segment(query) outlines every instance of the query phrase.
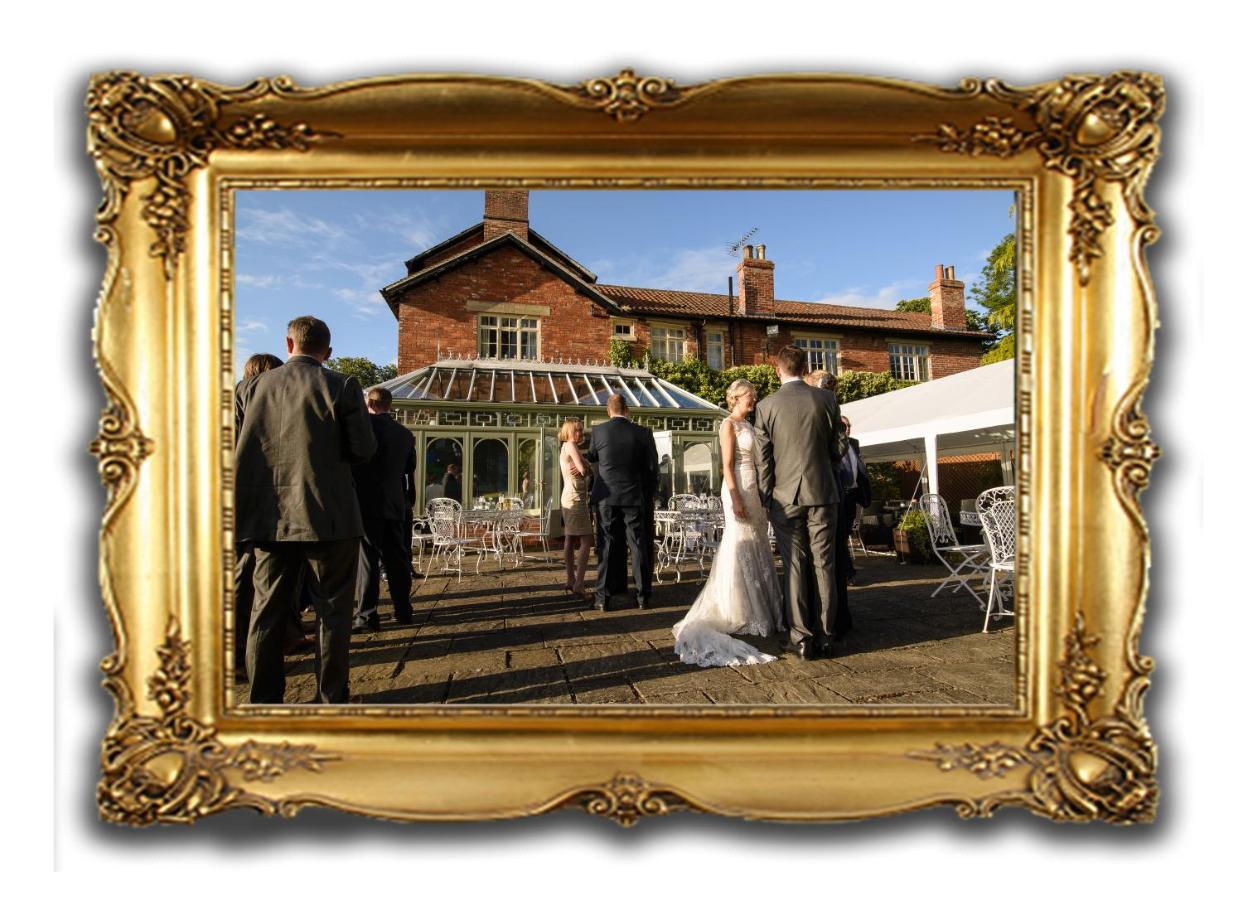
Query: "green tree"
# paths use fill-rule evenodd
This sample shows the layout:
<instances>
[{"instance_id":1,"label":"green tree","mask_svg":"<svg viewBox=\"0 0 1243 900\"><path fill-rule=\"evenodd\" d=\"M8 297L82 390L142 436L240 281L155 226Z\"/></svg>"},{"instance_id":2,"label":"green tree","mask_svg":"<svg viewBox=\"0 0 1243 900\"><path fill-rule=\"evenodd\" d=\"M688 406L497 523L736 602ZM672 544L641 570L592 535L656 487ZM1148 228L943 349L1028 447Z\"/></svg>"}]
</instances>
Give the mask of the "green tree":
<instances>
[{"instance_id":1,"label":"green tree","mask_svg":"<svg viewBox=\"0 0 1243 900\"><path fill-rule=\"evenodd\" d=\"M398 374L396 365L378 365L364 357L335 357L328 360L325 365L332 370L344 375L355 377L364 389L395 378Z\"/></svg>"},{"instance_id":2,"label":"green tree","mask_svg":"<svg viewBox=\"0 0 1243 900\"><path fill-rule=\"evenodd\" d=\"M988 332L993 336L984 345L985 350L991 349L1000 333L1000 326L990 322L988 316L974 309L965 308L965 323L968 329L981 332ZM895 308L901 312L917 312L931 315L931 298L926 297L912 298L899 301Z\"/></svg>"},{"instance_id":3,"label":"green tree","mask_svg":"<svg viewBox=\"0 0 1243 900\"><path fill-rule=\"evenodd\" d=\"M1015 354L1015 334L1017 288L1016 265L1016 245L1014 233L1007 233L991 251L981 276L971 288L972 298L988 311L988 323L997 328L1001 335L992 348L985 353L981 361L986 364L1012 358Z\"/></svg>"}]
</instances>

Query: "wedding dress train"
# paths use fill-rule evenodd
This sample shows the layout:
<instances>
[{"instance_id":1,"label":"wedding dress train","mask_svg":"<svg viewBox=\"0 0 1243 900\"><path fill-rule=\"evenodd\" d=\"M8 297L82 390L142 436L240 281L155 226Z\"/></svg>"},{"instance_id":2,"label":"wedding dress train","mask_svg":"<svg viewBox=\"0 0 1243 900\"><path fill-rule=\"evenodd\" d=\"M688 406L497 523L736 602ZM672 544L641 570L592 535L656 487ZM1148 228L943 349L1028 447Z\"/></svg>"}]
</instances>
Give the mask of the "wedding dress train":
<instances>
[{"instance_id":1,"label":"wedding dress train","mask_svg":"<svg viewBox=\"0 0 1243 900\"><path fill-rule=\"evenodd\" d=\"M754 456L754 430L748 422L732 421L736 436L734 474L746 515L745 519L736 519L727 486L721 486L725 520L724 533L706 582L686 616L673 627L675 650L682 662L703 666L734 666L766 663L777 659L732 636L736 634L767 636L784 629L781 607L781 593L768 537L768 519L759 497Z\"/></svg>"}]
</instances>

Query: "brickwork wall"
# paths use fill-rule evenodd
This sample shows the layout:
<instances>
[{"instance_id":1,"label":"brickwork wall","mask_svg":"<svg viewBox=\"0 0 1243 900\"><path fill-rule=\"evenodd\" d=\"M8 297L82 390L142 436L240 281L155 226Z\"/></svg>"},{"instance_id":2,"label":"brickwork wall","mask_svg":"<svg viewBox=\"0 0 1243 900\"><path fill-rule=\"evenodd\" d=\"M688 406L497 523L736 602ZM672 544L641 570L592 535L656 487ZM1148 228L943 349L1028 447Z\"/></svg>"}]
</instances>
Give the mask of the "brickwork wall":
<instances>
[{"instance_id":1,"label":"brickwork wall","mask_svg":"<svg viewBox=\"0 0 1243 900\"><path fill-rule=\"evenodd\" d=\"M541 320L541 351L545 357L606 360L613 329L608 312L513 247L505 247L469 262L407 292L399 307L398 369L404 373L436 361L438 341L441 352L474 355L477 347L477 312L466 310L467 301L522 303L550 307L550 315ZM732 358L727 346L726 364L746 365L771 363L780 348L793 341L793 331L813 333L818 330L782 324L776 335L768 336L765 322L734 322ZM832 331L840 341L840 364L843 369L883 372L889 369L888 343L891 336L881 333ZM979 366L979 342L920 335L902 339L929 345L931 378L938 378ZM630 347L636 361L650 345L651 323L664 321L682 326L687 334L685 354L700 357L703 339L701 322L653 317L633 317L635 340ZM465 245L447 251L450 256L462 251Z\"/></svg>"},{"instance_id":2,"label":"brickwork wall","mask_svg":"<svg viewBox=\"0 0 1243 900\"><path fill-rule=\"evenodd\" d=\"M544 356L607 359L611 328L609 316L602 308L516 249L506 246L408 291L399 306L398 369L401 374L435 362L438 350L473 356L477 351L477 312L466 309L467 301L528 304L550 307L550 315L541 318L541 349Z\"/></svg>"},{"instance_id":3,"label":"brickwork wall","mask_svg":"<svg viewBox=\"0 0 1243 900\"><path fill-rule=\"evenodd\" d=\"M485 193L484 226L484 241L508 231L513 232L524 240L529 239L528 212L528 192L524 190L489 190Z\"/></svg>"},{"instance_id":4,"label":"brickwork wall","mask_svg":"<svg viewBox=\"0 0 1243 900\"><path fill-rule=\"evenodd\" d=\"M484 242L482 234L469 236L427 258L422 264L420 270L431 268L445 259L456 256Z\"/></svg>"}]
</instances>

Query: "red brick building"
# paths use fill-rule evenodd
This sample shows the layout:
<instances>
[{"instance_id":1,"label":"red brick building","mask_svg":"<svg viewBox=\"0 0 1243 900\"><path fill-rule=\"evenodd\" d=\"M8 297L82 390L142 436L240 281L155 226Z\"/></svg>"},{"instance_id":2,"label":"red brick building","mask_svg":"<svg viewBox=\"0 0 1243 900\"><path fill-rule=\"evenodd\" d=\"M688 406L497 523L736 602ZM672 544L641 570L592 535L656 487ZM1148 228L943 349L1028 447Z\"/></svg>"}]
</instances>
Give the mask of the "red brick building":
<instances>
[{"instance_id":1,"label":"red brick building","mask_svg":"<svg viewBox=\"0 0 1243 900\"><path fill-rule=\"evenodd\" d=\"M447 356L557 360L607 360L611 339L630 341L635 360L650 348L654 357L673 361L695 355L714 368L770 362L783 345L794 342L807 349L812 369L890 371L903 380L928 380L978 366L984 335L965 328L964 283L955 279L953 266L938 265L930 287L931 315L776 299L774 260L767 258L765 245L746 247L736 273L737 294L712 294L597 283L596 275L530 228L526 190L487 190L482 221L405 262L408 275L380 290L398 321L398 372L404 374Z\"/></svg>"}]
</instances>

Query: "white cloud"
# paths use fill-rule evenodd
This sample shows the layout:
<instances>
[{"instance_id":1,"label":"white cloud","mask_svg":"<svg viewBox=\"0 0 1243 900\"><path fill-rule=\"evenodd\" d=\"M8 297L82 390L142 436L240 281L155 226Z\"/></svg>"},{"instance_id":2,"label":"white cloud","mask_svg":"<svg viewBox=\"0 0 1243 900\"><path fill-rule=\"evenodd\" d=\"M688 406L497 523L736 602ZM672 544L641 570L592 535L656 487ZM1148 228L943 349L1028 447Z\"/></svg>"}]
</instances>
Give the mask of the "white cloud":
<instances>
[{"instance_id":1,"label":"white cloud","mask_svg":"<svg viewBox=\"0 0 1243 900\"><path fill-rule=\"evenodd\" d=\"M826 295L813 302L849 306L883 309L893 309L900 300L921 294L917 289L921 287L920 282L910 279L903 279L888 284L874 290L861 286L850 287L843 291Z\"/></svg>"},{"instance_id":2,"label":"white cloud","mask_svg":"<svg viewBox=\"0 0 1243 900\"><path fill-rule=\"evenodd\" d=\"M239 215L238 239L267 245L286 246L301 246L319 244L335 244L350 237L345 229L316 217L300 215L286 208L276 210L252 209L243 210Z\"/></svg>"},{"instance_id":3,"label":"white cloud","mask_svg":"<svg viewBox=\"0 0 1243 900\"><path fill-rule=\"evenodd\" d=\"M367 291L350 288L334 289L333 294L350 305L358 317L369 318L383 312L387 312L388 308L378 291Z\"/></svg>"},{"instance_id":4,"label":"white cloud","mask_svg":"<svg viewBox=\"0 0 1243 900\"><path fill-rule=\"evenodd\" d=\"M737 264L721 247L715 246L704 248L680 248L671 251L665 259L654 264L649 260L635 262L610 259L597 259L586 263L604 283L620 283L636 286L648 286L663 289L724 294L727 288L727 278L734 273Z\"/></svg>"},{"instance_id":5,"label":"white cloud","mask_svg":"<svg viewBox=\"0 0 1243 900\"><path fill-rule=\"evenodd\" d=\"M252 318L247 318L236 323L235 327L235 331L238 335L261 332L265 333L269 331L269 327L267 323L260 319Z\"/></svg>"},{"instance_id":6,"label":"white cloud","mask_svg":"<svg viewBox=\"0 0 1243 900\"><path fill-rule=\"evenodd\" d=\"M247 273L239 273L236 277L237 284L262 289L274 288L282 284L283 280L281 276L275 275L254 275Z\"/></svg>"},{"instance_id":7,"label":"white cloud","mask_svg":"<svg viewBox=\"0 0 1243 900\"><path fill-rule=\"evenodd\" d=\"M412 252L418 252L434 245L443 237L444 228L422 215L414 216L407 213L394 212L370 216L355 215L355 222L360 229L369 229L394 236L410 247Z\"/></svg>"},{"instance_id":8,"label":"white cloud","mask_svg":"<svg viewBox=\"0 0 1243 900\"><path fill-rule=\"evenodd\" d=\"M666 289L715 293L724 293L727 286L727 279L734 271L735 267L728 255L719 247L694 249L681 249L676 251L672 264L663 272L656 275L652 283Z\"/></svg>"}]
</instances>

